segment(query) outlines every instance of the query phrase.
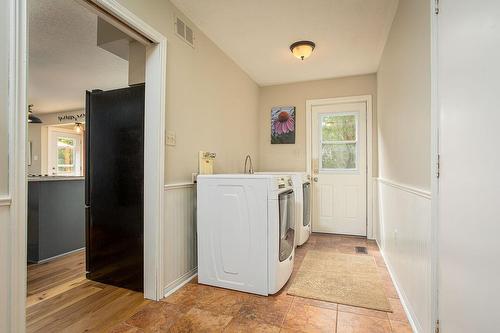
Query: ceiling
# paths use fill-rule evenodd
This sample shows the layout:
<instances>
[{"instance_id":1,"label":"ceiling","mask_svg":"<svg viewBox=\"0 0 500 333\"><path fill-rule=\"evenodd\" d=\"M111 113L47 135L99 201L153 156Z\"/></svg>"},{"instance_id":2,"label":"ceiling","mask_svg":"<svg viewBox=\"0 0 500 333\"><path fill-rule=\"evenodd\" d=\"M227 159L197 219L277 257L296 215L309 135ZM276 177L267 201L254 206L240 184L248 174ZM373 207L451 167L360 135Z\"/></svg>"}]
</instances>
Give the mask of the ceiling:
<instances>
[{"instance_id":1,"label":"ceiling","mask_svg":"<svg viewBox=\"0 0 500 333\"><path fill-rule=\"evenodd\" d=\"M170 0L194 23L260 85L268 85L372 73L376 72L397 6L398 0L248 0L212 0L208 1L190 0ZM303 61L293 57L288 47L296 40L314 40L316 48L311 57Z\"/></svg>"},{"instance_id":2,"label":"ceiling","mask_svg":"<svg viewBox=\"0 0 500 333\"><path fill-rule=\"evenodd\" d=\"M81 109L85 105L85 90L120 88L128 85L128 62L109 52L97 47L97 16L75 2L67 0L29 0L29 103L34 104L34 113L42 113Z\"/></svg>"}]
</instances>

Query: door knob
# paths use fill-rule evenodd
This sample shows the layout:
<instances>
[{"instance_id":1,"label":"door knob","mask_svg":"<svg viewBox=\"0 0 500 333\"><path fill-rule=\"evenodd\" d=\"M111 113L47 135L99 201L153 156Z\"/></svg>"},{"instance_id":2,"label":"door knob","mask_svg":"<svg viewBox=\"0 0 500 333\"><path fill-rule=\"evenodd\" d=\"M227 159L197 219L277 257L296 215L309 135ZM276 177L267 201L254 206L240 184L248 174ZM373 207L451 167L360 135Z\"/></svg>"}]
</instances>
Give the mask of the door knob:
<instances>
[{"instance_id":1,"label":"door knob","mask_svg":"<svg viewBox=\"0 0 500 333\"><path fill-rule=\"evenodd\" d=\"M316 182L318 182L318 177L316 176L317 177L313 177L313 181Z\"/></svg>"}]
</instances>

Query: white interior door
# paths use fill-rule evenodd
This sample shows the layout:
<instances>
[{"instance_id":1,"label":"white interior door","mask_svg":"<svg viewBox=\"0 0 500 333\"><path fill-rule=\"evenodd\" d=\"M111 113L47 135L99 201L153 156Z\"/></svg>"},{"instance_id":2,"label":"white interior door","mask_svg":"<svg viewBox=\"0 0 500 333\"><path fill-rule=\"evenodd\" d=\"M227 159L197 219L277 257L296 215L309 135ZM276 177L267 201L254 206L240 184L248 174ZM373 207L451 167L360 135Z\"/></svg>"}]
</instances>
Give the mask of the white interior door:
<instances>
[{"instance_id":1,"label":"white interior door","mask_svg":"<svg viewBox=\"0 0 500 333\"><path fill-rule=\"evenodd\" d=\"M366 158L366 103L345 103L341 104L331 104L312 107L312 145L311 149L313 182L313 198L312 227L314 232L319 232L366 236L367 229L366 208L367 171Z\"/></svg>"},{"instance_id":2,"label":"white interior door","mask_svg":"<svg viewBox=\"0 0 500 333\"><path fill-rule=\"evenodd\" d=\"M81 157L82 135L70 131L50 129L48 137L48 171L49 175L58 176L82 176L82 161Z\"/></svg>"}]
</instances>

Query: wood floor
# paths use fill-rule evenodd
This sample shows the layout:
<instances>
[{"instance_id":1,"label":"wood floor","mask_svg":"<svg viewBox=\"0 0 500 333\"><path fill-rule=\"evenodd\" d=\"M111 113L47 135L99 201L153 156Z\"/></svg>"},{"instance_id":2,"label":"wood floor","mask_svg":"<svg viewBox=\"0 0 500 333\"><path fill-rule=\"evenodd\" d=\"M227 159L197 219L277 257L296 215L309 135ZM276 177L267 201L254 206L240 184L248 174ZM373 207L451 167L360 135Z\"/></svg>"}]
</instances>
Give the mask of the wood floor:
<instances>
[{"instance_id":1,"label":"wood floor","mask_svg":"<svg viewBox=\"0 0 500 333\"><path fill-rule=\"evenodd\" d=\"M85 279L85 251L80 251L47 263L31 265L28 266L27 305L27 332L107 332L115 325L125 320L144 306L153 302L143 299L144 294L91 281Z\"/></svg>"},{"instance_id":2,"label":"wood floor","mask_svg":"<svg viewBox=\"0 0 500 333\"><path fill-rule=\"evenodd\" d=\"M299 332L374 333L412 333L411 328L376 243L362 238L333 235L313 234L307 243L296 250L294 271L290 280L280 292L268 297L254 295L198 284L195 279L170 296L158 302L143 300L143 294L86 280L84 276L84 252L76 253L49 263L29 266L28 271L28 287L27 332L110 332L114 333L135 332ZM375 259L378 271L393 312L385 312L314 300L288 295L287 290L294 278L308 250L342 252L356 255L355 246L367 247L367 254L356 254L371 256Z\"/></svg>"}]
</instances>

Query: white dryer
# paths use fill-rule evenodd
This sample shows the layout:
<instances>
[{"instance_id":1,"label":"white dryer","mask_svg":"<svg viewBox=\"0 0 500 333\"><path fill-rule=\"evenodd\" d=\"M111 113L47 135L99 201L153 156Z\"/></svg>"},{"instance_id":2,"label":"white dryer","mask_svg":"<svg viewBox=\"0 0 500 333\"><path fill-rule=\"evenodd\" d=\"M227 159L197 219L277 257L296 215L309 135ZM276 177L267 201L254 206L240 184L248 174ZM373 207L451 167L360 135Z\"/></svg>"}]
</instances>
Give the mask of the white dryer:
<instances>
[{"instance_id":1,"label":"white dryer","mask_svg":"<svg viewBox=\"0 0 500 333\"><path fill-rule=\"evenodd\" d=\"M296 233L295 240L296 238L296 246L303 245L308 239L312 231L311 224L311 185L310 178L305 172L258 172L255 174L285 175L289 175L292 179L294 185L294 189L296 202L295 211L296 221L296 225L295 229Z\"/></svg>"},{"instance_id":2,"label":"white dryer","mask_svg":"<svg viewBox=\"0 0 500 333\"><path fill-rule=\"evenodd\" d=\"M294 256L295 201L292 183L290 176L237 174L219 174L217 175L200 175L197 179L197 224L198 258L198 279L199 283L263 295L273 294L279 291L288 280L293 270Z\"/></svg>"}]
</instances>

